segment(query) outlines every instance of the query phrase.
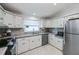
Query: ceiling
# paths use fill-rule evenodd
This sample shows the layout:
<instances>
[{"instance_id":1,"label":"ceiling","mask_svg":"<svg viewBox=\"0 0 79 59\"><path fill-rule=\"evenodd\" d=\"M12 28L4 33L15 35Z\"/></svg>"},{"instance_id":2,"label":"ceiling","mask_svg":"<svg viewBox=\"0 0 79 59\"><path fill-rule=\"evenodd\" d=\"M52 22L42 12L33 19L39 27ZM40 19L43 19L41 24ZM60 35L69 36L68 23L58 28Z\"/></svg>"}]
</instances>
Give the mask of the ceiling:
<instances>
[{"instance_id":1,"label":"ceiling","mask_svg":"<svg viewBox=\"0 0 79 59\"><path fill-rule=\"evenodd\" d=\"M7 10L15 13L22 14L22 15L27 17L28 16L42 17L46 17L52 15L53 15L58 12L59 12L65 8L66 6L67 8L69 4L67 3L56 3L58 4L50 3L2 3L4 4L0 4Z\"/></svg>"}]
</instances>

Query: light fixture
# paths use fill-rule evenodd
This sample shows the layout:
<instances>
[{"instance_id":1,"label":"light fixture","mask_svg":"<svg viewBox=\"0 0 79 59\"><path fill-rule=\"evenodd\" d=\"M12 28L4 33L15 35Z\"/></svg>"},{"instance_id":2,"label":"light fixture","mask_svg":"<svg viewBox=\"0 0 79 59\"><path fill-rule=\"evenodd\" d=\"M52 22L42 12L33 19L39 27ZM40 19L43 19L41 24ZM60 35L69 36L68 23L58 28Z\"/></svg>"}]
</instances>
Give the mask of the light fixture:
<instances>
[{"instance_id":1,"label":"light fixture","mask_svg":"<svg viewBox=\"0 0 79 59\"><path fill-rule=\"evenodd\" d=\"M27 19L36 20L38 19L35 17L30 17Z\"/></svg>"},{"instance_id":2,"label":"light fixture","mask_svg":"<svg viewBox=\"0 0 79 59\"><path fill-rule=\"evenodd\" d=\"M58 4L54 3L52 4L56 6Z\"/></svg>"}]
</instances>

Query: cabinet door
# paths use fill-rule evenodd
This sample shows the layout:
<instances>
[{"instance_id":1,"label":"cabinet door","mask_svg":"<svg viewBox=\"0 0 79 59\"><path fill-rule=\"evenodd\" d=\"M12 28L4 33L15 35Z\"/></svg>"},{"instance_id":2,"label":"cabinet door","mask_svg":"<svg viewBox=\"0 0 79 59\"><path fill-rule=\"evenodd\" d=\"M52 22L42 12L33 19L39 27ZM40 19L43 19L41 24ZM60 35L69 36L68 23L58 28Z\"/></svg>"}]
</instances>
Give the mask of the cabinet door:
<instances>
[{"instance_id":1,"label":"cabinet door","mask_svg":"<svg viewBox=\"0 0 79 59\"><path fill-rule=\"evenodd\" d=\"M66 20L65 18L61 18L53 20L52 21L52 27L58 27L56 28L60 27L58 28L63 28Z\"/></svg>"},{"instance_id":2,"label":"cabinet door","mask_svg":"<svg viewBox=\"0 0 79 59\"><path fill-rule=\"evenodd\" d=\"M16 16L14 16L14 22L15 20L14 24L15 28L22 28L23 26L23 22L22 17Z\"/></svg>"},{"instance_id":3,"label":"cabinet door","mask_svg":"<svg viewBox=\"0 0 79 59\"><path fill-rule=\"evenodd\" d=\"M40 23L39 27L42 28L43 26L43 20L39 20L40 22Z\"/></svg>"},{"instance_id":4,"label":"cabinet door","mask_svg":"<svg viewBox=\"0 0 79 59\"><path fill-rule=\"evenodd\" d=\"M17 45L16 43L17 48L16 46L17 50L17 54L19 54L28 50L29 50L29 39L27 38L28 39L24 38L20 38L22 39L17 39Z\"/></svg>"},{"instance_id":5,"label":"cabinet door","mask_svg":"<svg viewBox=\"0 0 79 59\"><path fill-rule=\"evenodd\" d=\"M49 35L49 43L57 48L61 50L63 49L63 39L61 38L56 37L53 35Z\"/></svg>"},{"instance_id":6,"label":"cabinet door","mask_svg":"<svg viewBox=\"0 0 79 59\"><path fill-rule=\"evenodd\" d=\"M41 41L42 43L41 38L41 36L33 36L35 37L31 37L30 40L30 49L31 49L41 46Z\"/></svg>"},{"instance_id":7,"label":"cabinet door","mask_svg":"<svg viewBox=\"0 0 79 59\"><path fill-rule=\"evenodd\" d=\"M42 36L40 35L38 36L36 36L35 39L37 39L35 45L36 43L36 47L43 45L42 44Z\"/></svg>"},{"instance_id":8,"label":"cabinet door","mask_svg":"<svg viewBox=\"0 0 79 59\"><path fill-rule=\"evenodd\" d=\"M12 28L14 23L13 18L13 16L7 13L6 14L4 18L4 24L10 27L11 28Z\"/></svg>"},{"instance_id":9,"label":"cabinet door","mask_svg":"<svg viewBox=\"0 0 79 59\"><path fill-rule=\"evenodd\" d=\"M50 19L44 21L46 21L46 27L48 27L48 28L52 27L52 20L48 20Z\"/></svg>"},{"instance_id":10,"label":"cabinet door","mask_svg":"<svg viewBox=\"0 0 79 59\"><path fill-rule=\"evenodd\" d=\"M55 38L54 41L55 42L54 46L61 50L63 49L63 39L57 38Z\"/></svg>"},{"instance_id":11,"label":"cabinet door","mask_svg":"<svg viewBox=\"0 0 79 59\"><path fill-rule=\"evenodd\" d=\"M63 50L63 40L58 40L57 43L57 48L60 48L58 49Z\"/></svg>"}]
</instances>

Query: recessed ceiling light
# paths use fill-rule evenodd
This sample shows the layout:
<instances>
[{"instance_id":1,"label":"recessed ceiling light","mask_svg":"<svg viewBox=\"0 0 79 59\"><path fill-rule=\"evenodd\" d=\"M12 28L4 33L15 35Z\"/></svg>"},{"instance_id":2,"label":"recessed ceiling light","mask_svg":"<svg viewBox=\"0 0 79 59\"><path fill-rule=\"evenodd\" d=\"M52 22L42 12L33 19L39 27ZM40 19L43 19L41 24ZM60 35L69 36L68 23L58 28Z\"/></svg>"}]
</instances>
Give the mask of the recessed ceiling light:
<instances>
[{"instance_id":1,"label":"recessed ceiling light","mask_svg":"<svg viewBox=\"0 0 79 59\"><path fill-rule=\"evenodd\" d=\"M56 6L58 4L54 3L52 4Z\"/></svg>"},{"instance_id":2,"label":"recessed ceiling light","mask_svg":"<svg viewBox=\"0 0 79 59\"><path fill-rule=\"evenodd\" d=\"M30 17L27 19L36 20L38 19L35 17Z\"/></svg>"}]
</instances>

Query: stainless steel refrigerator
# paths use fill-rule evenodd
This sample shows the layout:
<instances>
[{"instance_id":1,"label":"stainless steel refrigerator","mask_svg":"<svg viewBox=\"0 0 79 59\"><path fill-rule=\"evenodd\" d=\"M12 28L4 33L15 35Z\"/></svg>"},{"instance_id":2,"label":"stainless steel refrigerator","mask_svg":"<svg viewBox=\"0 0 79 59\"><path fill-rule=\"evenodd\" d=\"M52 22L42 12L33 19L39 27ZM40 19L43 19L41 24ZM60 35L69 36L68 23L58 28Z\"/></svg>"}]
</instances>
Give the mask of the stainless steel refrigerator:
<instances>
[{"instance_id":1,"label":"stainless steel refrigerator","mask_svg":"<svg viewBox=\"0 0 79 59\"><path fill-rule=\"evenodd\" d=\"M66 55L79 55L79 18L75 18L73 19L69 19L66 24L65 27L65 42L63 50L63 54Z\"/></svg>"}]
</instances>

